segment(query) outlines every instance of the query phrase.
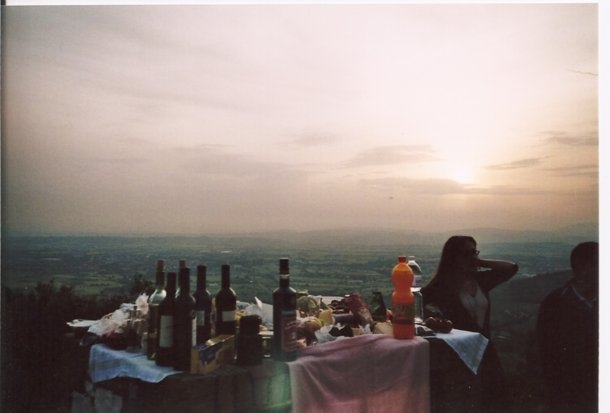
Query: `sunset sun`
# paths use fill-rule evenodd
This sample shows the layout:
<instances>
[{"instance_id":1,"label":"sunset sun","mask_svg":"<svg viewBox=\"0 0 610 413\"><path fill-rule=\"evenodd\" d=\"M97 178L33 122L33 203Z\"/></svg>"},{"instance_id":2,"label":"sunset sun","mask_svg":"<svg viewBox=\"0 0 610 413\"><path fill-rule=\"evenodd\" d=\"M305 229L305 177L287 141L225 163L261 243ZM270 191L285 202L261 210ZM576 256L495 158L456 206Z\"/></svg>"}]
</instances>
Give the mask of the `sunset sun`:
<instances>
[{"instance_id":1,"label":"sunset sun","mask_svg":"<svg viewBox=\"0 0 610 413\"><path fill-rule=\"evenodd\" d=\"M474 178L474 174L472 170L467 168L458 168L460 169L455 169L450 175L452 179L461 184L468 184L473 182Z\"/></svg>"},{"instance_id":2,"label":"sunset sun","mask_svg":"<svg viewBox=\"0 0 610 413\"><path fill-rule=\"evenodd\" d=\"M442 175L446 178L454 181L460 184L470 184L474 182L475 176L474 168L470 164L466 163L460 163L456 164L449 164L444 166L442 171Z\"/></svg>"}]
</instances>

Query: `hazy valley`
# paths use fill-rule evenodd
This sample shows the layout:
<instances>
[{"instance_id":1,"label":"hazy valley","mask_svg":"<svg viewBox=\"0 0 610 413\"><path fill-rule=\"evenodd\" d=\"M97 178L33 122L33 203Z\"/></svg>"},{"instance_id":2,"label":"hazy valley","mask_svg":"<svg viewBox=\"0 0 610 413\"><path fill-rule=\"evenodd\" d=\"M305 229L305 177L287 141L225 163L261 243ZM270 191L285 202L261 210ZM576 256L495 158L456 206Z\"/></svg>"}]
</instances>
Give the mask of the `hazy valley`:
<instances>
[{"instance_id":1,"label":"hazy valley","mask_svg":"<svg viewBox=\"0 0 610 413\"><path fill-rule=\"evenodd\" d=\"M208 288L212 294L219 289L221 263L230 263L232 286L240 301L252 302L255 296L265 302L270 302L272 290L277 287L279 257L290 257L291 285L298 290L307 290L310 294L338 296L357 290L367 301L375 290L382 292L387 304L392 290L390 272L399 254L413 255L422 268L425 283L435 271L444 241L452 234L423 234L392 231L346 231L339 231L220 236L5 236L2 241L2 281L3 293L8 289L17 294L31 294L41 284L71 287L77 296L97 298L127 296L136 277L153 281L156 260L164 258L168 272L176 270L180 259L185 259L192 270L192 289L195 285L195 266L204 263L208 268ZM515 400L523 406L522 411L535 410L542 396L534 335L535 322L539 303L546 294L569 278L569 253L578 242L598 239L597 227L592 225L564 231L548 232L518 232L475 229L458 232L472 235L478 240L481 257L514 260L521 268L514 279L492 291L492 332L510 381ZM10 346L16 338L5 332L2 344ZM85 314L73 314L81 318Z\"/></svg>"}]
</instances>

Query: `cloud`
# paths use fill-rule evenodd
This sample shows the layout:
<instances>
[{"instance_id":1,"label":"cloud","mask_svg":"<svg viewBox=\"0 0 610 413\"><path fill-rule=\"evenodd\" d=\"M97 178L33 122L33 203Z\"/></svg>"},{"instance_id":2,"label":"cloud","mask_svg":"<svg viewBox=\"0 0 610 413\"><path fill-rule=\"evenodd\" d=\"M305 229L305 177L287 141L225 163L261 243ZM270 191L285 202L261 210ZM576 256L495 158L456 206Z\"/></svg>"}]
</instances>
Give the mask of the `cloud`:
<instances>
[{"instance_id":1,"label":"cloud","mask_svg":"<svg viewBox=\"0 0 610 413\"><path fill-rule=\"evenodd\" d=\"M109 158L93 158L88 161L94 164L98 164L108 168L124 166L130 166L148 164L149 160L143 157L131 156L123 156L125 157Z\"/></svg>"},{"instance_id":2,"label":"cloud","mask_svg":"<svg viewBox=\"0 0 610 413\"><path fill-rule=\"evenodd\" d=\"M569 69L567 70L574 73L581 74L596 77L598 77L598 73L585 71L575 70Z\"/></svg>"},{"instance_id":3,"label":"cloud","mask_svg":"<svg viewBox=\"0 0 610 413\"><path fill-rule=\"evenodd\" d=\"M377 179L362 179L359 181L360 185L379 191L386 191L389 197L396 197L397 194L406 193L410 195L436 195L459 194L463 194L468 192L467 186L461 184L455 181L446 179L424 179L420 180L405 178L381 178Z\"/></svg>"},{"instance_id":4,"label":"cloud","mask_svg":"<svg viewBox=\"0 0 610 413\"><path fill-rule=\"evenodd\" d=\"M179 167L189 173L200 175L210 175L243 178L252 178L273 176L280 170L285 174L293 167L289 165L276 162L264 162L244 154L234 152L234 148L229 145L224 145L205 144L193 146L178 146L173 148L173 152L179 156Z\"/></svg>"},{"instance_id":5,"label":"cloud","mask_svg":"<svg viewBox=\"0 0 610 413\"><path fill-rule=\"evenodd\" d=\"M598 137L555 137L553 138L549 138L549 143L555 143L563 145L572 146L598 146Z\"/></svg>"},{"instance_id":6,"label":"cloud","mask_svg":"<svg viewBox=\"0 0 610 413\"><path fill-rule=\"evenodd\" d=\"M310 133L305 133L301 135L296 137L292 140L288 142L289 145L294 146L305 148L313 147L317 147L326 145L331 144L337 141L337 139L329 135L324 134Z\"/></svg>"},{"instance_id":7,"label":"cloud","mask_svg":"<svg viewBox=\"0 0 610 413\"><path fill-rule=\"evenodd\" d=\"M506 16L506 9L488 14L475 6L464 24L446 25L456 17L453 8L370 8L309 8L306 16L291 7L228 7L182 8L170 7L109 7L9 8L6 23L6 114L3 131L3 191L9 225L15 227L116 228L137 230L163 228L186 231L306 227L367 222L379 218L379 223L405 221L401 216L436 227L454 219L460 210L476 218L496 219L499 208L508 211L509 226L519 225L511 209L523 209L528 219L543 202L568 210L576 209L568 202L554 202L551 195L596 190L597 120L595 79L593 73L564 70L596 68L596 8L592 6L569 25L578 31L558 43L587 47L585 56L559 49L549 50L539 23L555 16L537 8ZM485 142L485 155L491 171L501 171L503 186L477 187L446 179L420 179L442 171L447 179L459 166L463 139L482 147L479 136L504 135L507 125L524 132L509 141ZM488 51L523 43L523 66L509 52L490 62ZM553 109L532 116L531 131L520 123L531 107ZM504 160L490 160L507 149L521 151ZM518 18L526 28L515 38L513 19ZM438 71L458 60L462 62L449 74ZM446 38L459 39L459 53L448 43ZM493 28L484 40L472 34ZM531 72L511 69L513 65L537 69ZM528 179L533 170L546 179ZM559 69L561 76L539 76ZM583 207L595 209L594 196ZM536 138L538 152L532 152L532 135ZM566 21L561 6L557 18ZM443 209L444 217L431 213ZM551 118L560 122L547 127ZM421 141L401 138L419 136Z\"/></svg>"},{"instance_id":8,"label":"cloud","mask_svg":"<svg viewBox=\"0 0 610 413\"><path fill-rule=\"evenodd\" d=\"M598 146L598 140L597 133L592 133L591 136L574 136L566 132L560 131L549 131L544 133L550 137L546 138L546 143L551 144L556 144L575 147L594 146Z\"/></svg>"},{"instance_id":9,"label":"cloud","mask_svg":"<svg viewBox=\"0 0 610 413\"><path fill-rule=\"evenodd\" d=\"M539 165L543 158L526 158L506 163L491 165L487 166L486 169L491 170L512 170L516 169L529 168L534 166Z\"/></svg>"},{"instance_id":10,"label":"cloud","mask_svg":"<svg viewBox=\"0 0 610 413\"><path fill-rule=\"evenodd\" d=\"M555 173L558 177L584 177L593 179L597 179L599 176L599 166L596 164L590 164L586 165L577 165L565 166L550 168L546 168L543 170Z\"/></svg>"},{"instance_id":11,"label":"cloud","mask_svg":"<svg viewBox=\"0 0 610 413\"><path fill-rule=\"evenodd\" d=\"M359 181L361 185L379 191L383 191L387 192L390 199L398 198L399 194L409 194L409 196L416 196L425 195L434 196L457 195L475 195L496 197L497 196L506 196L510 197L519 196L529 196L548 195L555 192L545 189L541 189L538 187L528 187L508 185L494 185L486 187L466 184L462 184L456 181L447 179L424 179L420 180L405 178L381 178L379 179L363 179Z\"/></svg>"},{"instance_id":12,"label":"cloud","mask_svg":"<svg viewBox=\"0 0 610 413\"><path fill-rule=\"evenodd\" d=\"M345 166L349 168L356 167L380 166L392 164L411 163L416 163L432 161L438 161L435 151L431 145L388 145L386 146L380 146L372 148L357 154L346 162Z\"/></svg>"},{"instance_id":13,"label":"cloud","mask_svg":"<svg viewBox=\"0 0 610 413\"><path fill-rule=\"evenodd\" d=\"M255 154L247 154L237 152L239 148L229 145L198 145L188 147L184 146L172 148L171 152L176 154L170 158L177 161L169 167L164 179L172 185L188 188L195 187L199 190L206 191L231 202L241 203L245 200L250 204L264 204L280 196L296 198L299 191L308 186L311 173L306 167L289 162L270 161L258 159Z\"/></svg>"},{"instance_id":14,"label":"cloud","mask_svg":"<svg viewBox=\"0 0 610 413\"><path fill-rule=\"evenodd\" d=\"M544 189L540 189L540 187L528 187L508 185L494 185L487 187L470 187L468 190L469 194L474 195L473 194L497 197L498 196L507 196L511 197L518 196L532 196L549 195L553 193L552 191Z\"/></svg>"}]
</instances>

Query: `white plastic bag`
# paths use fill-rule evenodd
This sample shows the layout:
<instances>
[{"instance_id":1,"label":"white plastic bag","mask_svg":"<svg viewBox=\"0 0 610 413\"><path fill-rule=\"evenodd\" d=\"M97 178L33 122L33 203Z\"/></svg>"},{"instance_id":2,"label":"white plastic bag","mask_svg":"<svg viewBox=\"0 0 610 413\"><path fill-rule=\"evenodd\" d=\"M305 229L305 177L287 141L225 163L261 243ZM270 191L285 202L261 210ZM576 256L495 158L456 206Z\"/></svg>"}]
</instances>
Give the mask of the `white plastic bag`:
<instances>
[{"instance_id":1,"label":"white plastic bag","mask_svg":"<svg viewBox=\"0 0 610 413\"><path fill-rule=\"evenodd\" d=\"M88 332L93 333L99 336L103 336L111 333L115 331L120 331L126 324L128 318L128 314L121 309L117 309L112 313L108 315L103 317L91 326L89 327Z\"/></svg>"}]
</instances>

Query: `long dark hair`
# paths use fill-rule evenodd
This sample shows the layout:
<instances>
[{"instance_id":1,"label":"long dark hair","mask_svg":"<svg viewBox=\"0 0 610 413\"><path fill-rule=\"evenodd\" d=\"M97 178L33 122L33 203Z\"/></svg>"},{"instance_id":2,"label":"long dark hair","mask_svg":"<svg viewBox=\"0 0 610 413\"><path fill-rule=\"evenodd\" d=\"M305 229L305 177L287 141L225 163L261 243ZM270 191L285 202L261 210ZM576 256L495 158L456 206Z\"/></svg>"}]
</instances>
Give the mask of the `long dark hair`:
<instances>
[{"instance_id":1,"label":"long dark hair","mask_svg":"<svg viewBox=\"0 0 610 413\"><path fill-rule=\"evenodd\" d=\"M470 252L466 250L466 244L471 243L477 245L476 241L472 236L454 235L449 238L445 243L442 250L442 254L435 274L428 285L441 286L452 288L457 288L459 283L462 281L458 261L462 257Z\"/></svg>"}]
</instances>

